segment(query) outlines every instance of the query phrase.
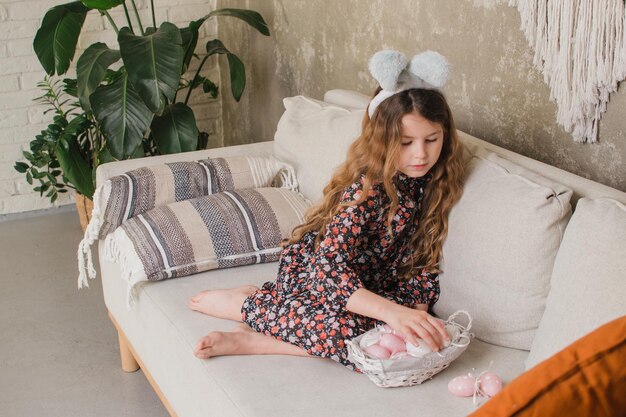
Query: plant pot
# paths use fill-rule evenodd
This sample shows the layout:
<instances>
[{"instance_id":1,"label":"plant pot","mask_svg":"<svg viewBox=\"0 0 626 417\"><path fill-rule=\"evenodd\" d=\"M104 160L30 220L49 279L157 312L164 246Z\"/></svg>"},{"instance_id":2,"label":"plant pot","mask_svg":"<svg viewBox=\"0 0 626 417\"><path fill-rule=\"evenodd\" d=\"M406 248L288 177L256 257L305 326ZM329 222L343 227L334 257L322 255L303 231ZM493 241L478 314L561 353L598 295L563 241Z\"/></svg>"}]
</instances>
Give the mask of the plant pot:
<instances>
[{"instance_id":1,"label":"plant pot","mask_svg":"<svg viewBox=\"0 0 626 417\"><path fill-rule=\"evenodd\" d=\"M81 226L83 233L85 232L92 215L93 205L93 201L87 198L83 194L75 193L75 201L80 221Z\"/></svg>"}]
</instances>

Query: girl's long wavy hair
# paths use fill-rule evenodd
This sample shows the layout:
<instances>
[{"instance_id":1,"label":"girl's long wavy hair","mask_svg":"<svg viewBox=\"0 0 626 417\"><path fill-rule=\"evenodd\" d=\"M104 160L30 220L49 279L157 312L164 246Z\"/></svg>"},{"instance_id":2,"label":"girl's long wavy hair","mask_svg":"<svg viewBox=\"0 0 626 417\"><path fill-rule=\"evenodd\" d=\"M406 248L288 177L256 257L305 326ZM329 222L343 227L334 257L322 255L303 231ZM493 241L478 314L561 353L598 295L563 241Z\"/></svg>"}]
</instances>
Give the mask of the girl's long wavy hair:
<instances>
[{"instance_id":1,"label":"girl's long wavy hair","mask_svg":"<svg viewBox=\"0 0 626 417\"><path fill-rule=\"evenodd\" d=\"M439 266L442 255L442 246L448 230L448 215L452 206L459 198L461 194L463 167L463 146L459 142L451 111L443 95L436 90L424 89L409 89L396 94L382 102L370 119L366 110L362 125L362 133L349 148L346 161L335 171L328 185L324 188L322 200L307 211L304 223L294 229L288 244L297 243L308 231L319 231L314 244L318 245L328 224L341 207L359 204L366 199L373 184L381 182L390 201L390 207L398 206L398 198L393 178L396 173L402 139L402 117L414 111L429 121L442 125L444 133L444 141L439 159L431 169L432 177L425 188L418 230L410 240L410 245L414 250L408 261L400 267L399 276L406 277L418 268L435 273L441 272ZM363 191L357 200L340 204L341 197L346 188L358 180L363 175ZM385 223L389 229L394 214L394 210L390 210Z\"/></svg>"}]
</instances>

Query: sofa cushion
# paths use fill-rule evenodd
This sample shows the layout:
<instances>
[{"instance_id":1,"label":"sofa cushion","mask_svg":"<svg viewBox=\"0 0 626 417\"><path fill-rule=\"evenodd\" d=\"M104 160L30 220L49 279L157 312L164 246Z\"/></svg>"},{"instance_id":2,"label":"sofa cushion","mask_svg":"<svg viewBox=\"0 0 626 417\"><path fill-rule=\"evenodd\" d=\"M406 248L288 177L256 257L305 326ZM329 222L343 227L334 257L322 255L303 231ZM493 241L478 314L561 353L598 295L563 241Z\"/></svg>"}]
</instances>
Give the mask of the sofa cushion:
<instances>
[{"instance_id":1,"label":"sofa cushion","mask_svg":"<svg viewBox=\"0 0 626 417\"><path fill-rule=\"evenodd\" d=\"M257 355L227 356L201 360L193 356L193 348L201 337L212 331L228 331L238 325L234 322L212 317L190 310L187 306L188 299L203 290L234 287L250 284L261 286L264 281L276 279L278 263L255 264L236 268L207 271L179 280L142 283L136 307L131 312L126 309L124 299L125 288L117 265L104 261L102 265L103 285L108 307L117 322L125 329L126 335L178 416L193 417L217 416L222 417L316 417L327 414L340 414L345 417L383 416L456 417L465 416L474 410L471 398L456 398L447 391L447 384L455 376L465 374L473 369L484 370L492 360L491 370L508 382L522 373L527 352L495 346L475 340L459 358L433 379L415 387L383 389L373 384L365 375L354 372L331 360L277 355ZM322 408L311 404L323 404Z\"/></svg>"},{"instance_id":2,"label":"sofa cushion","mask_svg":"<svg viewBox=\"0 0 626 417\"><path fill-rule=\"evenodd\" d=\"M235 156L226 158L214 158L195 161L175 162L139 168L114 177L104 183L98 199L99 227L98 238L103 239L124 221L161 205L190 199L219 192L250 188L270 187L275 182L287 177L292 168L272 157ZM279 184L295 190L297 184L287 180Z\"/></svg>"},{"instance_id":3,"label":"sofa cushion","mask_svg":"<svg viewBox=\"0 0 626 417\"><path fill-rule=\"evenodd\" d=\"M207 270L276 261L282 250L280 244L283 239L289 236L293 228L303 222L303 216L308 204L298 193L281 188L259 188L224 192L160 206L127 220L105 239L106 258L121 263L122 277L128 280L130 290L139 282L148 280L155 281L184 276ZM132 290L129 294L132 302Z\"/></svg>"},{"instance_id":4,"label":"sofa cushion","mask_svg":"<svg viewBox=\"0 0 626 417\"><path fill-rule=\"evenodd\" d=\"M505 417L511 416L522 417L540 416L545 417L559 417L565 415L569 417L606 416L623 416L626 409L626 397L624 393L626 381L626 316L604 325L533 368L513 381L502 391L470 417L496 416Z\"/></svg>"},{"instance_id":5,"label":"sofa cushion","mask_svg":"<svg viewBox=\"0 0 626 417\"><path fill-rule=\"evenodd\" d=\"M351 110L338 106L315 100L302 96L298 96L283 99L285 110L278 124L275 136L274 150L276 158L293 166L297 175L300 193L312 201L316 201L321 198L323 189L330 179L333 171L346 159L346 153L350 145L360 134L364 110Z\"/></svg>"},{"instance_id":6,"label":"sofa cushion","mask_svg":"<svg viewBox=\"0 0 626 417\"><path fill-rule=\"evenodd\" d=\"M563 241L557 255L552 276L550 293L547 299L546 310L538 328L527 362L528 369L540 362L597 327L615 318L626 314L626 206L614 200L604 199L594 200L583 198L578 203L573 216L566 229Z\"/></svg>"},{"instance_id":7,"label":"sofa cushion","mask_svg":"<svg viewBox=\"0 0 626 417\"><path fill-rule=\"evenodd\" d=\"M443 249L442 273L440 277L441 297L433 309L440 317L447 317L458 309L468 310L474 319L473 331L478 339L499 345L528 350L545 308L545 300L548 294L550 278L556 254L571 211L570 202L571 190L542 177L493 154L473 156L466 166L466 177L462 197L450 212L449 231Z\"/></svg>"}]
</instances>

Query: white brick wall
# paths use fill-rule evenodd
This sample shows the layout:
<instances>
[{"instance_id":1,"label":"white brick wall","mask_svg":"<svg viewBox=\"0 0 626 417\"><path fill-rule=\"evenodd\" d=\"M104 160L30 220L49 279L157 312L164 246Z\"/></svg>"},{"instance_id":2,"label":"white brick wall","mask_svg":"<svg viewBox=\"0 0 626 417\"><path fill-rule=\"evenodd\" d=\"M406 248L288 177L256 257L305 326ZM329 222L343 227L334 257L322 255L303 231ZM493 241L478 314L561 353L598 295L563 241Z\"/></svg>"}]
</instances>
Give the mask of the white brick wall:
<instances>
[{"instance_id":1,"label":"white brick wall","mask_svg":"<svg viewBox=\"0 0 626 417\"><path fill-rule=\"evenodd\" d=\"M0 215L48 208L52 206L47 198L41 198L25 180L24 175L16 172L13 167L16 160L22 160L22 151L29 149L29 143L51 120L51 114L43 115L44 107L36 104L31 100L41 94L36 85L45 75L32 48L32 42L46 10L56 5L68 3L72 0L2 0L0 7ZM200 18L216 8L217 0L155 0L157 25L166 20L184 28L190 20ZM222 143L221 104L219 100L212 100L203 95L194 93L190 101L195 112L199 128L211 134L210 145L219 147ZM98 12L90 11L85 22L75 57L74 64L84 49L94 42L106 42L112 49L117 47L116 37L107 19L99 16ZM207 41L217 33L216 19L211 19L203 25L196 52L202 53ZM148 0L136 0L144 27L152 24ZM215 82L219 82L219 70L215 64L205 65L205 71ZM111 13L119 28L127 24L122 8ZM72 195L67 195L58 199L54 206L73 204ZM138 28L131 8L130 12L134 27ZM68 74L73 77L75 73L72 68ZM188 79L196 73L190 70Z\"/></svg>"}]
</instances>

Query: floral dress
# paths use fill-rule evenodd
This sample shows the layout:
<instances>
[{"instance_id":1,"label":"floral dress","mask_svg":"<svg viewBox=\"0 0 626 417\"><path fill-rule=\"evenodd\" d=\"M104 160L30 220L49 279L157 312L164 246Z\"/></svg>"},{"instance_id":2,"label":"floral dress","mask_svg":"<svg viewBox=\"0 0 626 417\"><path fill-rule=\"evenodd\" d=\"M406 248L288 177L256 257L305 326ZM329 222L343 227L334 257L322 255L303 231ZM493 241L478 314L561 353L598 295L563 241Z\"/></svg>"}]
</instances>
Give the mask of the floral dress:
<instances>
[{"instance_id":1,"label":"floral dress","mask_svg":"<svg viewBox=\"0 0 626 417\"><path fill-rule=\"evenodd\" d=\"M430 177L414 178L398 173L394 178L399 201L391 225L391 235L386 224L390 201L381 183L374 184L361 204L343 207L331 220L316 249L314 243L317 232L309 232L298 242L285 247L281 255L277 279L266 283L243 302L241 319L254 330L301 347L309 354L332 359L352 369L353 365L347 358L346 341L376 326L377 320L349 312L346 308L347 299L358 289L363 287L377 294L404 306L414 307L418 304L434 305L439 296L438 276L423 271L405 280L398 279L398 267L407 260L412 250L407 243L416 230L424 188ZM363 190L363 177L343 191L341 202L351 202L359 198Z\"/></svg>"}]
</instances>

